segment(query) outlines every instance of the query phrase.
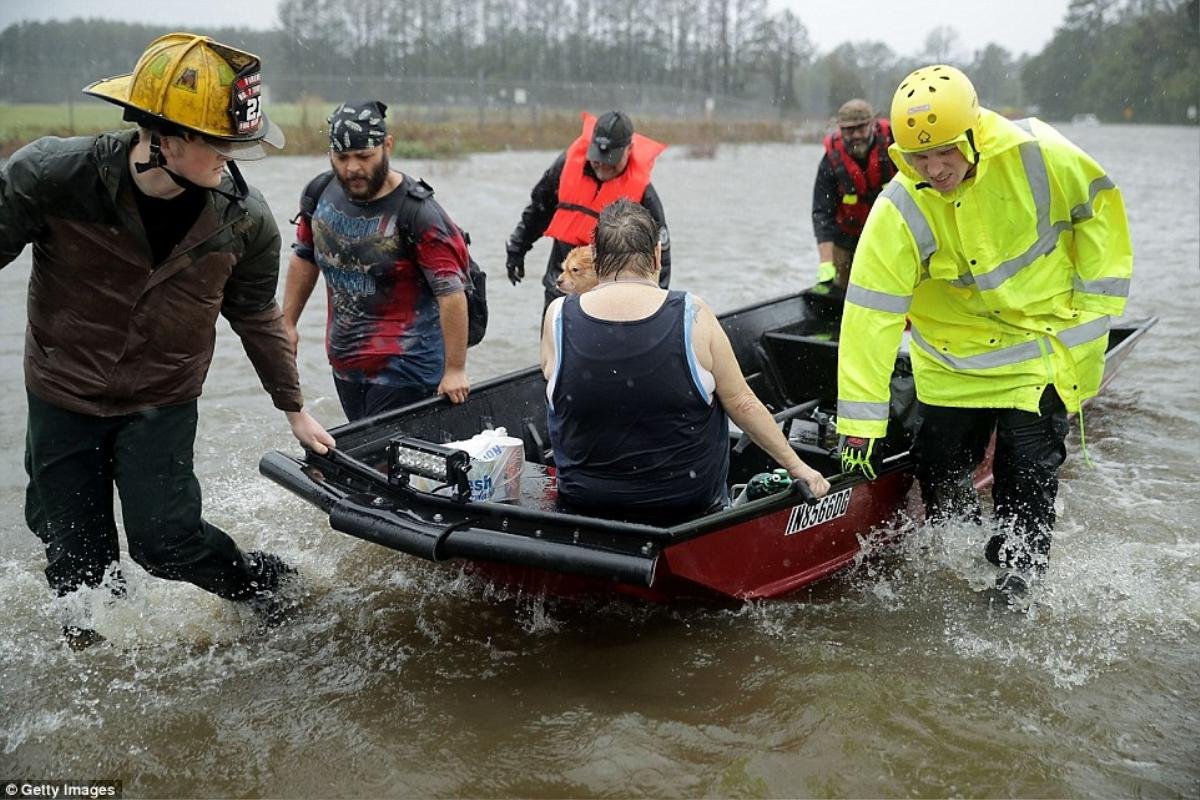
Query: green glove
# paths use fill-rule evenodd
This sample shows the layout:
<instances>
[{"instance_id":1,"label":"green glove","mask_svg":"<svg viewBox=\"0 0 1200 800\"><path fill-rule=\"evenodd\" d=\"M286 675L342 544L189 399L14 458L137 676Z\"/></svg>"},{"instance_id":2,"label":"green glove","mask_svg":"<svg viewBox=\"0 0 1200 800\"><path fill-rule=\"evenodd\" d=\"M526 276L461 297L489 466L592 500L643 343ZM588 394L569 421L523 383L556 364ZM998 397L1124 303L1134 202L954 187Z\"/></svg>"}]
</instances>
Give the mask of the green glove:
<instances>
[{"instance_id":1,"label":"green glove","mask_svg":"<svg viewBox=\"0 0 1200 800\"><path fill-rule=\"evenodd\" d=\"M817 279L817 283L822 283L832 281L837 277L837 271L833 261L826 261L820 263L818 267Z\"/></svg>"},{"instance_id":2,"label":"green glove","mask_svg":"<svg viewBox=\"0 0 1200 800\"><path fill-rule=\"evenodd\" d=\"M877 477L873 454L873 446L875 439L866 437L848 436L843 436L841 440L841 466L843 471L849 473L860 472L871 481Z\"/></svg>"}]
</instances>

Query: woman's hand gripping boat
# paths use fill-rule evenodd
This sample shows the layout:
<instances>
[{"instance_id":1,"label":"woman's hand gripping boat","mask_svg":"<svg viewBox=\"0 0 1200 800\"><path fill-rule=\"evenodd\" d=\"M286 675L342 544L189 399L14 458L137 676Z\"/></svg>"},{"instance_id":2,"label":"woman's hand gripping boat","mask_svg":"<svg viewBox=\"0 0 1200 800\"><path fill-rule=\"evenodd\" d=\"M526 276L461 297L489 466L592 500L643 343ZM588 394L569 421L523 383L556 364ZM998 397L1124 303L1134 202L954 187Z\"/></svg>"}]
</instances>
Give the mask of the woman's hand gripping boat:
<instances>
[{"instance_id":1,"label":"woman's hand gripping boat","mask_svg":"<svg viewBox=\"0 0 1200 800\"><path fill-rule=\"evenodd\" d=\"M893 372L890 433L876 448L881 460L875 480L841 473L833 418L836 406L837 328L826 297L796 294L764 302L720 316L750 386L775 414L801 458L831 479L831 492L817 502L800 496L797 483L789 490L663 527L571 514L558 507L546 421L544 378L537 367L511 373L473 388L468 402L457 406L440 397L334 429L339 448L323 456L307 452L302 459L274 451L261 458L261 473L328 513L332 529L430 561L459 560L474 573L510 587L559 595L618 593L655 601L682 599L744 600L785 597L851 564L862 550L862 537L889 524L910 502L913 474L909 446L916 403L908 357L903 348ZM505 503L470 500L467 453L440 446L500 426L523 441L525 454L519 499ZM731 437L730 481L735 486L774 466L764 453L735 431ZM1106 384L1140 337L1158 320L1147 319L1110 330ZM410 479L416 475L442 484L434 491L418 491ZM982 484L991 480L985 465L977 479Z\"/></svg>"}]
</instances>

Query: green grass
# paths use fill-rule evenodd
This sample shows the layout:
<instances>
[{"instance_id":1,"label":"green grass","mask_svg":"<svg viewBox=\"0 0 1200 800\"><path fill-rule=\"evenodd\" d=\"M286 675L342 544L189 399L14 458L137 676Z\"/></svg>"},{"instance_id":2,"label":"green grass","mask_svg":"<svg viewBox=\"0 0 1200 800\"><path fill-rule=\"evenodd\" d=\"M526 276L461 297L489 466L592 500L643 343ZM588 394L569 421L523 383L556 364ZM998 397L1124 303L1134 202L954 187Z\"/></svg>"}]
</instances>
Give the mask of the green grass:
<instances>
[{"instance_id":1,"label":"green grass","mask_svg":"<svg viewBox=\"0 0 1200 800\"><path fill-rule=\"evenodd\" d=\"M534 115L530 110L490 111L481 118L475 109L393 106L389 114L389 128L396 140L395 155L406 158L449 158L473 152L561 149L579 133L578 112L542 111ZM84 101L77 104L0 104L0 156L10 154L27 142L46 135L68 136L91 134L122 127L120 108L98 102ZM639 132L676 146L690 146L698 156L710 151L718 143L789 141L792 135L788 127L778 121L710 122L669 119L639 118ZM285 130L288 140L286 154L321 154L328 149L325 118L334 104L315 98L307 103L276 103L267 109L271 119Z\"/></svg>"},{"instance_id":2,"label":"green grass","mask_svg":"<svg viewBox=\"0 0 1200 800\"><path fill-rule=\"evenodd\" d=\"M19 140L28 141L43 135L71 135L72 130L78 133L89 133L115 128L121 125L121 110L115 106L88 101L82 101L76 104L0 104L0 142Z\"/></svg>"}]
</instances>

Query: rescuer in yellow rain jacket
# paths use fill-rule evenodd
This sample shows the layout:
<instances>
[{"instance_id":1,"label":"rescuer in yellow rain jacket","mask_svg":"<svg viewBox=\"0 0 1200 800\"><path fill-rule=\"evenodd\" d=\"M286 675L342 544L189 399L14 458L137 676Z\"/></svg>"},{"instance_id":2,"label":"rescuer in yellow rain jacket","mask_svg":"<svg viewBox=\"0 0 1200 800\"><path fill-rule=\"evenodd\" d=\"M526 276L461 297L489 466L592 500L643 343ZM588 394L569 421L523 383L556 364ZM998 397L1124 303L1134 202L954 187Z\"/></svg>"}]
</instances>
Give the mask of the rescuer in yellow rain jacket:
<instances>
[{"instance_id":1,"label":"rescuer in yellow rain jacket","mask_svg":"<svg viewBox=\"0 0 1200 800\"><path fill-rule=\"evenodd\" d=\"M911 354L921 417L913 450L928 518L957 514L978 519L981 513L971 480L994 430L996 434L993 498L999 527L986 546L986 558L1001 569L1000 586L1018 591L1047 567L1059 467L1064 462L1068 415L1097 392L1102 376L1110 315L1122 314L1130 285L1132 255L1124 204L1119 190L1095 161L1049 126L1035 119L1013 122L981 107L971 81L953 66L937 65L914 70L898 87L891 107L892 159L900 171L873 206L856 253L840 332L838 431L845 436L842 466L872 474L873 441L886 435L890 377L907 318L911 321Z\"/></svg>"}]
</instances>

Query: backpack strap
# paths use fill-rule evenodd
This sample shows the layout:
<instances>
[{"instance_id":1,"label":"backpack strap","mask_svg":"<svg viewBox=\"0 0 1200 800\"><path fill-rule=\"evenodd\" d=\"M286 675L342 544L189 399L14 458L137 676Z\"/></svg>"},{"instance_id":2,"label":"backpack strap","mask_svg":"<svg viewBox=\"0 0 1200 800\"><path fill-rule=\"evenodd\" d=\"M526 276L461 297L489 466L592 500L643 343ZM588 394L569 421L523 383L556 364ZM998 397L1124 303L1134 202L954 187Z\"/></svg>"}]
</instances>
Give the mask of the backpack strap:
<instances>
[{"instance_id":1,"label":"backpack strap","mask_svg":"<svg viewBox=\"0 0 1200 800\"><path fill-rule=\"evenodd\" d=\"M412 253L415 262L415 250L419 237L414 233L417 223L417 218L421 210L423 202L433 196L434 192L433 188L422 179L414 179L406 191L405 201L397 212L397 230L402 242Z\"/></svg>"},{"instance_id":2,"label":"backpack strap","mask_svg":"<svg viewBox=\"0 0 1200 800\"><path fill-rule=\"evenodd\" d=\"M413 233L416 229L418 216L424 201L433 197L434 189L423 179L414 179L406 193L405 201L397 213L397 232L404 246L410 249L414 264L417 264L416 254L417 236ZM470 256L468 250L468 268L466 272L464 289L468 296L474 295L480 280L476 277L482 271ZM459 232L469 249L471 242L469 233L458 227Z\"/></svg>"},{"instance_id":3,"label":"backpack strap","mask_svg":"<svg viewBox=\"0 0 1200 800\"><path fill-rule=\"evenodd\" d=\"M327 170L313 178L306 186L302 193L299 210L296 216L288 222L295 225L302 219L310 220L319 202L320 197L334 177L334 170Z\"/></svg>"},{"instance_id":4,"label":"backpack strap","mask_svg":"<svg viewBox=\"0 0 1200 800\"><path fill-rule=\"evenodd\" d=\"M467 251L468 261L463 283L467 301L467 347L477 345L485 335L488 318L486 294L486 275ZM434 189L422 179L414 179L406 191L404 201L397 212L397 234L404 247L409 248L414 265L420 270L416 255L417 236L414 232L417 227L418 216L425 201L433 197ZM455 226L469 249L471 236L447 218L449 224Z\"/></svg>"}]
</instances>

